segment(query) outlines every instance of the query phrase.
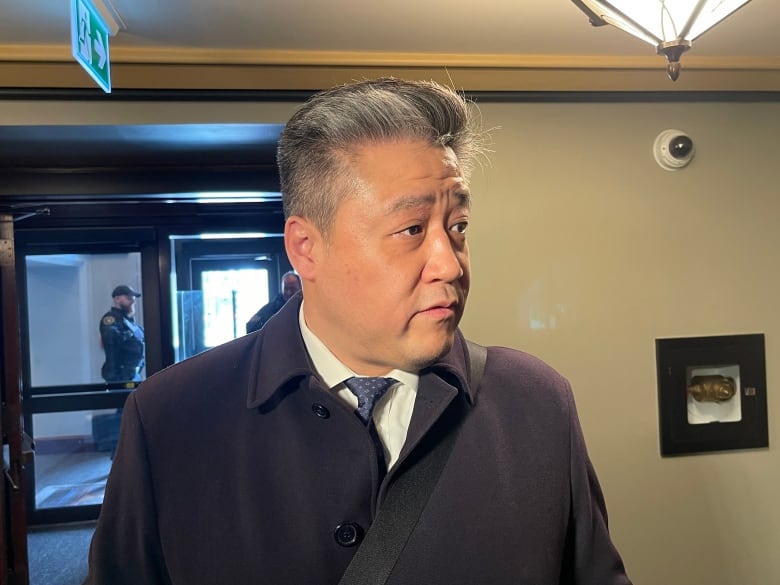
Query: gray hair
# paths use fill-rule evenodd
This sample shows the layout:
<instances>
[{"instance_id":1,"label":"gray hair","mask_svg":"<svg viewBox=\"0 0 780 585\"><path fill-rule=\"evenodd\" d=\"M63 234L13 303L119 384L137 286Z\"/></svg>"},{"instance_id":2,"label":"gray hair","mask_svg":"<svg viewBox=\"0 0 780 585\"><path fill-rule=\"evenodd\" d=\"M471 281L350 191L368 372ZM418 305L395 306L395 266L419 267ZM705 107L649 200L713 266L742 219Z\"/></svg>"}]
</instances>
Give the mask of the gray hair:
<instances>
[{"instance_id":1,"label":"gray hair","mask_svg":"<svg viewBox=\"0 0 780 585\"><path fill-rule=\"evenodd\" d=\"M422 139L432 145L452 148L467 179L477 157L483 153L484 136L476 126L474 107L455 91L432 81L409 81L393 78L381 78L350 83L315 94L292 115L280 137L277 153L285 218L295 215L311 220L326 237L330 233L338 206L345 194L358 188L357 178L349 171L350 156L362 145L400 139Z\"/></svg>"}]
</instances>

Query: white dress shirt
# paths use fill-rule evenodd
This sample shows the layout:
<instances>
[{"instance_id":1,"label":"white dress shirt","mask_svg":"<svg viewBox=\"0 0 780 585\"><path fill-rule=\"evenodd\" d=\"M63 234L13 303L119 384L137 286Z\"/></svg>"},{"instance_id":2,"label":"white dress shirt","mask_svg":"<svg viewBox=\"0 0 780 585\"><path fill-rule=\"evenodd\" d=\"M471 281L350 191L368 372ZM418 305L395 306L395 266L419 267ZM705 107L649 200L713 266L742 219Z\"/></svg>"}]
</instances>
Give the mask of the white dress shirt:
<instances>
[{"instance_id":1,"label":"white dress shirt","mask_svg":"<svg viewBox=\"0 0 780 585\"><path fill-rule=\"evenodd\" d=\"M418 387L419 375L395 369L383 375L399 381L391 386L375 405L372 416L379 436L383 444L387 463L389 469L396 463L405 442ZM336 358L320 339L309 329L305 322L302 303L299 312L299 324L305 346L317 372L326 385L353 409L357 408L358 402L357 397L344 385L344 380L358 375Z\"/></svg>"}]
</instances>

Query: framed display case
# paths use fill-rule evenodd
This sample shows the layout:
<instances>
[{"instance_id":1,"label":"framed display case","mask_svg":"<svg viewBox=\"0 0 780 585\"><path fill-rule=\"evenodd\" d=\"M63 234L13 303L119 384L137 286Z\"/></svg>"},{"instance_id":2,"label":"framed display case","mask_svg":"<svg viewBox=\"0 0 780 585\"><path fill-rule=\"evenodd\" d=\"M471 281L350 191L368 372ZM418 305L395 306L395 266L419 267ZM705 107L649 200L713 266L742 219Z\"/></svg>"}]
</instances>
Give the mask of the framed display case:
<instances>
[{"instance_id":1,"label":"framed display case","mask_svg":"<svg viewBox=\"0 0 780 585\"><path fill-rule=\"evenodd\" d=\"M767 399L764 334L746 334L721 336L656 339L656 352L659 410L660 449L663 456L667 456L714 451L768 447Z\"/></svg>"}]
</instances>

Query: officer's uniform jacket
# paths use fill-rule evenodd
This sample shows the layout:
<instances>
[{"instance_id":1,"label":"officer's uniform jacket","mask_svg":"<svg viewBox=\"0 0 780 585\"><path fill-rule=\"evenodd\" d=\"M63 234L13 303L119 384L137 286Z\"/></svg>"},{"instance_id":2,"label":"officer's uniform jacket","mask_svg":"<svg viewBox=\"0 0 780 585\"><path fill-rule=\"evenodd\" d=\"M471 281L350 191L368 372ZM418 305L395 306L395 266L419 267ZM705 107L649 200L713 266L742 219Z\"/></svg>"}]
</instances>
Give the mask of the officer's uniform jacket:
<instances>
[{"instance_id":1,"label":"officer's uniform jacket","mask_svg":"<svg viewBox=\"0 0 780 585\"><path fill-rule=\"evenodd\" d=\"M268 303L259 309L249 320L246 324L246 333L251 333L258 330L275 314L284 306L287 301L281 292Z\"/></svg>"},{"instance_id":2,"label":"officer's uniform jacket","mask_svg":"<svg viewBox=\"0 0 780 585\"><path fill-rule=\"evenodd\" d=\"M440 435L442 414L460 411L463 420L448 462L388 582L392 585L629 585L609 535L602 494L587 455L568 382L549 367L523 352L490 346L481 387L469 387L464 339L458 334L450 354L420 373L419 387L408 436L398 462L379 484L374 447L367 429L337 395L326 388L313 371L297 323L300 298L296 296L258 332L217 347L150 377L126 400L119 443L91 550L89 585L240 585L245 584L336 585L393 481Z\"/></svg>"},{"instance_id":3,"label":"officer's uniform jacket","mask_svg":"<svg viewBox=\"0 0 780 585\"><path fill-rule=\"evenodd\" d=\"M113 307L101 317L99 329L105 354L105 361L101 369L103 379L110 382L118 382L135 380L144 363L144 356L145 342L143 329L137 325L132 317L127 316L121 308Z\"/></svg>"}]
</instances>

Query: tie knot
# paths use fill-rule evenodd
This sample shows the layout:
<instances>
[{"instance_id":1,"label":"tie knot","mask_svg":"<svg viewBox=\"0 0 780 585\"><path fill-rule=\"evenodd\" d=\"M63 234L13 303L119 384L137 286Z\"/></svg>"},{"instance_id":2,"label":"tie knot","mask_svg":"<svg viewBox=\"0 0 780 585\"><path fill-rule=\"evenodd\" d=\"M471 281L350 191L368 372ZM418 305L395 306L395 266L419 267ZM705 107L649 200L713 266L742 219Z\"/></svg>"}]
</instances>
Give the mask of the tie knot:
<instances>
[{"instance_id":1,"label":"tie knot","mask_svg":"<svg viewBox=\"0 0 780 585\"><path fill-rule=\"evenodd\" d=\"M370 421L373 409L376 403L384 394L397 380L385 377L353 377L348 379L344 382L347 387L358 399L358 407L356 411L357 414L366 425Z\"/></svg>"}]
</instances>

